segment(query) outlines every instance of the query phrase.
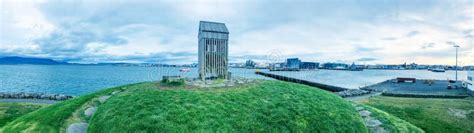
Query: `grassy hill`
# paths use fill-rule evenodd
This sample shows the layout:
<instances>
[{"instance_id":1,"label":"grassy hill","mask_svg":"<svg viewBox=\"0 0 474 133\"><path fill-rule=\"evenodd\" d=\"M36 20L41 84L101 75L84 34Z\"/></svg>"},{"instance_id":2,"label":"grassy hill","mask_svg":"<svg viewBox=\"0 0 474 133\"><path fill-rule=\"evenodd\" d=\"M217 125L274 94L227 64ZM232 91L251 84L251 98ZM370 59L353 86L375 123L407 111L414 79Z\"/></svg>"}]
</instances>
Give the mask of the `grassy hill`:
<instances>
[{"instance_id":1,"label":"grassy hill","mask_svg":"<svg viewBox=\"0 0 474 133\"><path fill-rule=\"evenodd\" d=\"M314 89L306 86L273 81L263 83L232 88L209 90L197 90L173 89L161 90L152 84L143 84L131 89L134 91L128 91L112 98L106 103L99 107L97 114L93 117L89 130L93 132L148 131L200 130L205 131L217 130L222 131L265 131L269 129L284 131L336 131L340 132L349 131L366 132L362 120L355 111L351 104L336 96L324 91ZM128 123L126 124L116 124L118 123Z\"/></svg>"},{"instance_id":2,"label":"grassy hill","mask_svg":"<svg viewBox=\"0 0 474 133\"><path fill-rule=\"evenodd\" d=\"M96 97L102 95L113 92L112 91L120 89L122 87L112 88L108 89L95 93L79 97L52 105L32 112L22 116L9 123L3 127L0 131L1 132L15 133L18 132L49 132L47 133L56 132L60 132L66 121L76 110L80 108L83 104Z\"/></svg>"},{"instance_id":3,"label":"grassy hill","mask_svg":"<svg viewBox=\"0 0 474 133\"><path fill-rule=\"evenodd\" d=\"M382 121L383 125L381 126L387 131L397 133L397 132L404 133L419 133L424 132L423 130L416 126L412 125L412 124L401 119L397 117L380 110L369 106L363 106L371 112L372 112L372 116L381 121Z\"/></svg>"},{"instance_id":4,"label":"grassy hill","mask_svg":"<svg viewBox=\"0 0 474 133\"><path fill-rule=\"evenodd\" d=\"M130 132L183 131L244 131L265 132L273 130L283 131L356 132L368 132L362 118L351 103L331 93L312 87L291 83L276 81L261 81L257 83L225 88L216 88L206 89L183 86L174 87L157 85L157 82L147 82L112 88L76 98L45 107L20 117L2 127L1 132L64 132L68 125L74 122L81 121L88 123L88 132ZM390 121L384 127L392 127L389 131L419 131L410 124L386 113L380 116L389 117L386 121ZM93 105L98 107L96 111L91 118L85 118L83 113L86 108ZM97 99L106 95L111 97L104 103L98 103Z\"/></svg>"},{"instance_id":5,"label":"grassy hill","mask_svg":"<svg viewBox=\"0 0 474 133\"><path fill-rule=\"evenodd\" d=\"M451 99L429 98L403 98L395 97L377 96L361 102L361 103L368 105L387 112L393 115L403 119L421 128L427 132L437 132L441 133L456 132L474 132L474 98L458 99Z\"/></svg>"},{"instance_id":6,"label":"grassy hill","mask_svg":"<svg viewBox=\"0 0 474 133\"><path fill-rule=\"evenodd\" d=\"M43 104L38 104L20 103L1 103L0 101L0 127L4 126L4 125L13 120L23 115L27 114L47 105Z\"/></svg>"}]
</instances>

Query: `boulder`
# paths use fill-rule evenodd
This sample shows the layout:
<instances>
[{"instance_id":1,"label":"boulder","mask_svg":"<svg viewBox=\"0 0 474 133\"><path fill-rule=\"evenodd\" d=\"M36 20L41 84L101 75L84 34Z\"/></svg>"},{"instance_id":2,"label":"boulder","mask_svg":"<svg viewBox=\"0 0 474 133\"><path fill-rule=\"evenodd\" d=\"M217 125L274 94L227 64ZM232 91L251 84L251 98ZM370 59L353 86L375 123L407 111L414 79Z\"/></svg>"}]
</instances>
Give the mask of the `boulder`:
<instances>
[{"instance_id":1,"label":"boulder","mask_svg":"<svg viewBox=\"0 0 474 133\"><path fill-rule=\"evenodd\" d=\"M101 96L98 98L99 102L104 103L112 96L106 95L108 96Z\"/></svg>"},{"instance_id":2,"label":"boulder","mask_svg":"<svg viewBox=\"0 0 474 133\"><path fill-rule=\"evenodd\" d=\"M59 95L57 100L66 100L67 98L67 96L65 95Z\"/></svg>"},{"instance_id":3,"label":"boulder","mask_svg":"<svg viewBox=\"0 0 474 133\"><path fill-rule=\"evenodd\" d=\"M119 93L119 91L115 91L110 94L115 95Z\"/></svg>"},{"instance_id":4,"label":"boulder","mask_svg":"<svg viewBox=\"0 0 474 133\"><path fill-rule=\"evenodd\" d=\"M364 109L364 107L361 107L359 106L355 108L357 111L360 111Z\"/></svg>"},{"instance_id":5,"label":"boulder","mask_svg":"<svg viewBox=\"0 0 474 133\"><path fill-rule=\"evenodd\" d=\"M87 116L85 117L90 117L97 111L97 107L91 107L87 108L84 112L84 114Z\"/></svg>"},{"instance_id":6,"label":"boulder","mask_svg":"<svg viewBox=\"0 0 474 133\"><path fill-rule=\"evenodd\" d=\"M66 129L66 133L87 133L88 124L83 122L78 122L80 123L74 123L68 126L67 131Z\"/></svg>"},{"instance_id":7,"label":"boulder","mask_svg":"<svg viewBox=\"0 0 474 133\"><path fill-rule=\"evenodd\" d=\"M374 128L378 127L383 124L381 123L383 122L378 121L380 120L375 119L371 119L366 122L367 127Z\"/></svg>"},{"instance_id":8,"label":"boulder","mask_svg":"<svg viewBox=\"0 0 474 133\"><path fill-rule=\"evenodd\" d=\"M47 99L49 97L45 94L42 94L40 97L40 99Z\"/></svg>"},{"instance_id":9,"label":"boulder","mask_svg":"<svg viewBox=\"0 0 474 133\"><path fill-rule=\"evenodd\" d=\"M371 114L372 113L366 110L362 110L364 111L360 111L359 114L363 117L369 117Z\"/></svg>"}]
</instances>

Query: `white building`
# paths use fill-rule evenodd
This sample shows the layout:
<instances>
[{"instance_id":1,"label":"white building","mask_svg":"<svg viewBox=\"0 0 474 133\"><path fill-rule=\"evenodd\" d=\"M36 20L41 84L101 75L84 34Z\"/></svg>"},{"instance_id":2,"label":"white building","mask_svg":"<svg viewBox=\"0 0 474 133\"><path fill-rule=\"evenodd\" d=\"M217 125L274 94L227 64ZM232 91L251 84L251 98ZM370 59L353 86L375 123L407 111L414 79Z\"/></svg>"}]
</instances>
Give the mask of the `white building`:
<instances>
[{"instance_id":1,"label":"white building","mask_svg":"<svg viewBox=\"0 0 474 133\"><path fill-rule=\"evenodd\" d=\"M470 70L472 71L468 71L468 75L466 83L465 83L469 89L474 91L474 80L473 82L474 78L474 70Z\"/></svg>"},{"instance_id":2,"label":"white building","mask_svg":"<svg viewBox=\"0 0 474 133\"><path fill-rule=\"evenodd\" d=\"M229 33L224 23L211 22L205 21L200 21L198 38L199 46L198 50L199 72L199 76L201 80L212 79L217 78L221 78L225 79L230 78L230 74L228 71L228 38Z\"/></svg>"}]
</instances>

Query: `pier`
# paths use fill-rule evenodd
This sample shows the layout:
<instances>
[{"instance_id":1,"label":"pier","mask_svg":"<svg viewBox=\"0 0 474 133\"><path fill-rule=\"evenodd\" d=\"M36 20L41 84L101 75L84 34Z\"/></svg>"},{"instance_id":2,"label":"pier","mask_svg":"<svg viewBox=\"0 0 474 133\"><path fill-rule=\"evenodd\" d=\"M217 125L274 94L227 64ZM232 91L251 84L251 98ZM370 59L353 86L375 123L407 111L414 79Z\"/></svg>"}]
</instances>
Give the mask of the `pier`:
<instances>
[{"instance_id":1,"label":"pier","mask_svg":"<svg viewBox=\"0 0 474 133\"><path fill-rule=\"evenodd\" d=\"M291 82L295 83L304 84L310 86L316 87L321 89L333 92L339 92L348 90L350 89L335 86L319 83L311 81L300 79L290 77L279 75L268 73L257 71L254 73L256 74L272 78L283 81Z\"/></svg>"},{"instance_id":2,"label":"pier","mask_svg":"<svg viewBox=\"0 0 474 133\"><path fill-rule=\"evenodd\" d=\"M469 97L474 92L463 87L460 81L456 82L455 81L441 80L428 80L424 79L404 78L398 78L396 79L386 80L386 81L376 84L368 86L361 88L363 90L379 92L382 92L382 95L386 96L403 97L408 97L429 98L462 98Z\"/></svg>"}]
</instances>

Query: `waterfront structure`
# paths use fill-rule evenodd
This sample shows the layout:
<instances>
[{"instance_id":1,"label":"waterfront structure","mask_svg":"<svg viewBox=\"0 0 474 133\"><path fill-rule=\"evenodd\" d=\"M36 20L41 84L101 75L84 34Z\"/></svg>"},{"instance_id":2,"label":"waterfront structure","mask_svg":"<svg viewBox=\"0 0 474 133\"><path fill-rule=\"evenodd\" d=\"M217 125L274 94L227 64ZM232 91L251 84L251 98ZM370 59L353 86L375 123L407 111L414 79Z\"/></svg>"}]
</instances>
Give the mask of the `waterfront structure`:
<instances>
[{"instance_id":1,"label":"waterfront structure","mask_svg":"<svg viewBox=\"0 0 474 133\"><path fill-rule=\"evenodd\" d=\"M269 64L267 63L262 62L258 62L255 64L255 68L260 69L265 69L269 68Z\"/></svg>"},{"instance_id":2,"label":"waterfront structure","mask_svg":"<svg viewBox=\"0 0 474 133\"><path fill-rule=\"evenodd\" d=\"M297 58L288 58L286 64L287 62L287 68L290 69L298 69L300 68L301 60L300 60Z\"/></svg>"},{"instance_id":3,"label":"waterfront structure","mask_svg":"<svg viewBox=\"0 0 474 133\"><path fill-rule=\"evenodd\" d=\"M256 68L254 67L258 64L256 63L255 62L251 60L247 60L245 64L245 67L248 68Z\"/></svg>"},{"instance_id":4,"label":"waterfront structure","mask_svg":"<svg viewBox=\"0 0 474 133\"><path fill-rule=\"evenodd\" d=\"M315 69L319 68L319 63L313 62L302 62L300 66L301 69Z\"/></svg>"},{"instance_id":5,"label":"waterfront structure","mask_svg":"<svg viewBox=\"0 0 474 133\"><path fill-rule=\"evenodd\" d=\"M230 78L230 74L228 71L228 44L229 32L225 24L216 22L200 21L199 27L198 40L199 47L198 50L199 77L201 80L221 78L226 79Z\"/></svg>"},{"instance_id":6,"label":"waterfront structure","mask_svg":"<svg viewBox=\"0 0 474 133\"><path fill-rule=\"evenodd\" d=\"M352 65L350 65L349 69L357 69L357 65L356 67L355 62L353 62Z\"/></svg>"},{"instance_id":7,"label":"waterfront structure","mask_svg":"<svg viewBox=\"0 0 474 133\"><path fill-rule=\"evenodd\" d=\"M338 69L336 70L343 69L347 69L348 67L348 65L343 63L326 63L321 66L325 69Z\"/></svg>"},{"instance_id":8,"label":"waterfront structure","mask_svg":"<svg viewBox=\"0 0 474 133\"><path fill-rule=\"evenodd\" d=\"M272 63L268 65L270 66L269 67L270 71L280 71L284 70L284 68L286 64L287 63Z\"/></svg>"},{"instance_id":9,"label":"waterfront structure","mask_svg":"<svg viewBox=\"0 0 474 133\"><path fill-rule=\"evenodd\" d=\"M356 71L360 71L364 69L365 69L365 65L356 65L354 61L349 67L349 70Z\"/></svg>"},{"instance_id":10,"label":"waterfront structure","mask_svg":"<svg viewBox=\"0 0 474 133\"><path fill-rule=\"evenodd\" d=\"M473 91L474 91L474 70L472 69L469 71L468 72L467 80L465 84L466 84L467 88Z\"/></svg>"}]
</instances>

